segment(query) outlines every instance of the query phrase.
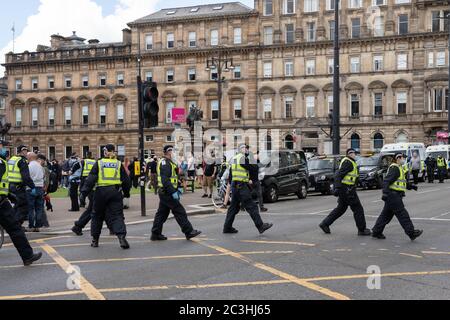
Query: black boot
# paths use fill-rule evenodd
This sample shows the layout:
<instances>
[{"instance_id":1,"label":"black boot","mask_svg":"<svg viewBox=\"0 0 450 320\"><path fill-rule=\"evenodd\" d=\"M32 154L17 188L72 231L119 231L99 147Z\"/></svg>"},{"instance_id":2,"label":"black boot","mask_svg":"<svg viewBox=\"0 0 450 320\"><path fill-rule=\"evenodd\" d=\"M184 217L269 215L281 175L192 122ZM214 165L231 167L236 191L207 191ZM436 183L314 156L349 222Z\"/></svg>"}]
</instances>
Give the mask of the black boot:
<instances>
[{"instance_id":1,"label":"black boot","mask_svg":"<svg viewBox=\"0 0 450 320\"><path fill-rule=\"evenodd\" d=\"M152 234L151 239L151 241L164 241L168 240L168 238L161 234Z\"/></svg>"},{"instance_id":2,"label":"black boot","mask_svg":"<svg viewBox=\"0 0 450 320\"><path fill-rule=\"evenodd\" d=\"M130 249L130 246L128 242L125 237L125 235L119 235L118 237L120 245L121 248L125 250Z\"/></svg>"},{"instance_id":3,"label":"black boot","mask_svg":"<svg viewBox=\"0 0 450 320\"><path fill-rule=\"evenodd\" d=\"M259 233L262 234L266 231L273 227L273 224L269 223L271 224L267 223L264 223L262 227L260 228L259 229Z\"/></svg>"},{"instance_id":4,"label":"black boot","mask_svg":"<svg viewBox=\"0 0 450 320\"><path fill-rule=\"evenodd\" d=\"M196 230L195 230L191 231L192 232L186 234L186 239L189 240L198 236L203 232Z\"/></svg>"},{"instance_id":5,"label":"black boot","mask_svg":"<svg viewBox=\"0 0 450 320\"><path fill-rule=\"evenodd\" d=\"M83 233L81 228L77 226L75 226L70 230L78 236L83 236Z\"/></svg>"},{"instance_id":6,"label":"black boot","mask_svg":"<svg viewBox=\"0 0 450 320\"><path fill-rule=\"evenodd\" d=\"M331 230L330 230L329 226L326 225L322 223L323 224L321 224L318 226L322 229L325 234L331 234Z\"/></svg>"},{"instance_id":7,"label":"black boot","mask_svg":"<svg viewBox=\"0 0 450 320\"><path fill-rule=\"evenodd\" d=\"M423 230L414 230L414 232L410 235L409 236L412 241L413 241L417 238L421 236L423 234Z\"/></svg>"},{"instance_id":8,"label":"black boot","mask_svg":"<svg viewBox=\"0 0 450 320\"><path fill-rule=\"evenodd\" d=\"M380 233L376 234L378 233L373 233L372 236L374 238L382 240L385 240L386 238L384 234Z\"/></svg>"},{"instance_id":9,"label":"black boot","mask_svg":"<svg viewBox=\"0 0 450 320\"><path fill-rule=\"evenodd\" d=\"M361 231L358 231L358 236L368 236L372 235L372 234L371 230L367 229L365 229Z\"/></svg>"},{"instance_id":10,"label":"black boot","mask_svg":"<svg viewBox=\"0 0 450 320\"><path fill-rule=\"evenodd\" d=\"M238 232L238 230L232 227L228 229L223 231L224 234L237 234Z\"/></svg>"},{"instance_id":11,"label":"black boot","mask_svg":"<svg viewBox=\"0 0 450 320\"><path fill-rule=\"evenodd\" d=\"M36 254L33 254L31 258L23 261L24 265L25 266L29 266L40 259L41 259L42 255L42 253L40 252Z\"/></svg>"},{"instance_id":12,"label":"black boot","mask_svg":"<svg viewBox=\"0 0 450 320\"><path fill-rule=\"evenodd\" d=\"M99 239L97 238L93 238L92 240L91 247L96 248L100 247L99 246Z\"/></svg>"}]
</instances>

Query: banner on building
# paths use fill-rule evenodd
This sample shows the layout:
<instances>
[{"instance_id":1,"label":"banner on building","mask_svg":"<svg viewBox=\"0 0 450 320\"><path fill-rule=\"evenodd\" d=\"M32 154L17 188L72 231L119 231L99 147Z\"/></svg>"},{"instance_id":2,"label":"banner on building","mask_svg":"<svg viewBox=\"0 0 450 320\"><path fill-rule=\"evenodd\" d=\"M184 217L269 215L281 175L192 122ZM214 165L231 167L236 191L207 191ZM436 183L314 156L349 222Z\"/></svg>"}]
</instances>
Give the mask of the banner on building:
<instances>
[{"instance_id":1,"label":"banner on building","mask_svg":"<svg viewBox=\"0 0 450 320\"><path fill-rule=\"evenodd\" d=\"M185 108L173 108L172 111L172 123L176 123L180 124L182 123L186 123L186 112Z\"/></svg>"}]
</instances>

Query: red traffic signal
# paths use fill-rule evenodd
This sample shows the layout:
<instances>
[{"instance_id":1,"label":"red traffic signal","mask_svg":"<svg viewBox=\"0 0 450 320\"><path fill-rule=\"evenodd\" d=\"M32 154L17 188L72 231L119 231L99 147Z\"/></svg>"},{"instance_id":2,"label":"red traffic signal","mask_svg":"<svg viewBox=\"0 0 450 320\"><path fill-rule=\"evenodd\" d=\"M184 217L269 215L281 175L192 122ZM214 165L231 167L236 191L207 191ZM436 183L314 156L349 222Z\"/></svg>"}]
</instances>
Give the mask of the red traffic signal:
<instances>
[{"instance_id":1,"label":"red traffic signal","mask_svg":"<svg viewBox=\"0 0 450 320\"><path fill-rule=\"evenodd\" d=\"M145 127L148 128L154 128L158 126L158 122L159 106L158 104L159 92L157 88L157 84L154 82L144 82L142 85L142 98Z\"/></svg>"}]
</instances>

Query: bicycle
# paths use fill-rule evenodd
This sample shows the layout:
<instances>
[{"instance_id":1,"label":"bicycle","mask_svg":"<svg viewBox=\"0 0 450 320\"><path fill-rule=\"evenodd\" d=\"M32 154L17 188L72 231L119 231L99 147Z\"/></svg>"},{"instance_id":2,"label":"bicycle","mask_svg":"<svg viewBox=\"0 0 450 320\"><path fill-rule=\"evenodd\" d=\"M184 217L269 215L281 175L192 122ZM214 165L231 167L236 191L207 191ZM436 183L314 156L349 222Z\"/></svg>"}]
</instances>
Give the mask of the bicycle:
<instances>
[{"instance_id":1,"label":"bicycle","mask_svg":"<svg viewBox=\"0 0 450 320\"><path fill-rule=\"evenodd\" d=\"M222 179L218 178L216 181L217 189L214 193L212 199L213 205L217 208L221 208L223 207L227 190L228 183L226 179ZM231 194L230 196L230 201L231 199Z\"/></svg>"}]
</instances>

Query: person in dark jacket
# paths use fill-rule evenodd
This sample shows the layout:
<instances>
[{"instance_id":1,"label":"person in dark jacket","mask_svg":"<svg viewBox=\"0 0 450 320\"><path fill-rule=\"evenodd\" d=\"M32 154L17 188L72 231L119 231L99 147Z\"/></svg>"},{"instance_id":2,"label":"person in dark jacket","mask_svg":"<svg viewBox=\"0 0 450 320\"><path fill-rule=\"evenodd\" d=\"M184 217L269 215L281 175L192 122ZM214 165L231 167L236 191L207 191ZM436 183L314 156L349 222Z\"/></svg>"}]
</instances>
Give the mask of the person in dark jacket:
<instances>
[{"instance_id":1,"label":"person in dark jacket","mask_svg":"<svg viewBox=\"0 0 450 320\"><path fill-rule=\"evenodd\" d=\"M331 212L329 216L325 218L319 226L326 234L331 234L330 226L346 212L349 206L352 209L359 236L371 236L371 231L366 228L366 222L363 208L358 196L356 189L359 176L357 164L355 160L356 156L356 151L353 149L348 149L346 153L348 155L342 159L339 169L336 174L334 181L334 196L338 197L338 207Z\"/></svg>"},{"instance_id":2,"label":"person in dark jacket","mask_svg":"<svg viewBox=\"0 0 450 320\"><path fill-rule=\"evenodd\" d=\"M386 239L383 233L386 225L390 223L395 215L399 221L406 234L413 240L419 237L423 232L423 230L416 230L405 207L402 199L405 195L406 190L417 190L419 188L407 181L402 167L404 163L404 155L401 153L397 153L392 164L389 169L383 183L383 194L382 199L385 203L384 207L373 229L372 230L374 238L381 239Z\"/></svg>"},{"instance_id":3,"label":"person in dark jacket","mask_svg":"<svg viewBox=\"0 0 450 320\"><path fill-rule=\"evenodd\" d=\"M256 162L257 163L254 163L250 164L249 171L250 179L252 182L252 193L253 193L257 196L259 208L260 208L260 212L266 212L269 210L264 206L264 202L263 198L261 181L259 179L259 168L260 170L259 152L255 158ZM249 156L253 157L253 154Z\"/></svg>"},{"instance_id":4,"label":"person in dark jacket","mask_svg":"<svg viewBox=\"0 0 450 320\"><path fill-rule=\"evenodd\" d=\"M69 212L79 212L80 210L79 195L78 195L82 172L83 168L81 163L77 157L76 154L72 154L71 160L68 162L71 164L71 168L69 172L70 176L69 177L69 191L71 202L71 209L69 209Z\"/></svg>"},{"instance_id":5,"label":"person in dark jacket","mask_svg":"<svg viewBox=\"0 0 450 320\"><path fill-rule=\"evenodd\" d=\"M425 158L425 162L427 173L428 183L434 183L434 174L436 167L436 163L435 159L430 156L427 156L426 160Z\"/></svg>"}]
</instances>

